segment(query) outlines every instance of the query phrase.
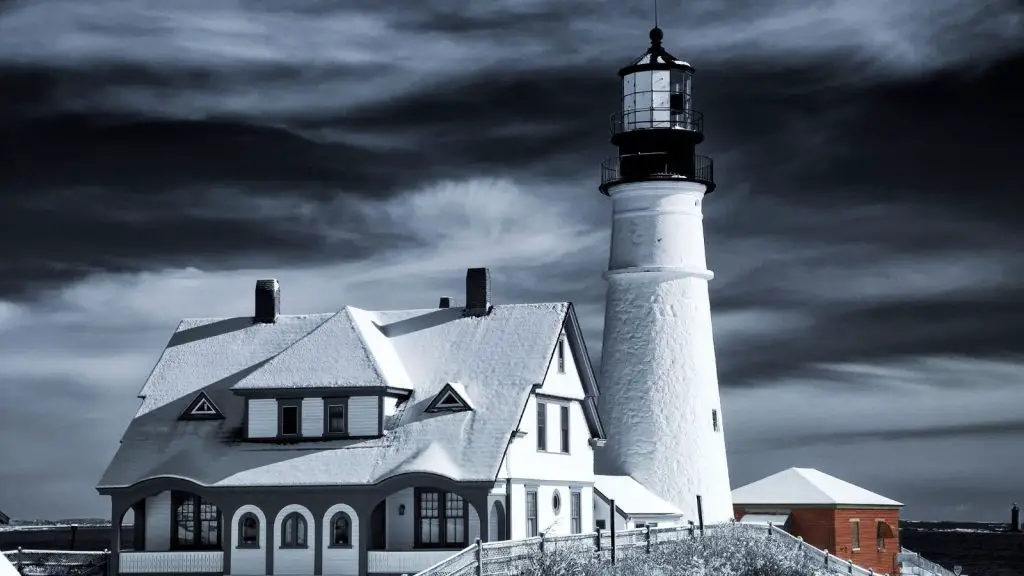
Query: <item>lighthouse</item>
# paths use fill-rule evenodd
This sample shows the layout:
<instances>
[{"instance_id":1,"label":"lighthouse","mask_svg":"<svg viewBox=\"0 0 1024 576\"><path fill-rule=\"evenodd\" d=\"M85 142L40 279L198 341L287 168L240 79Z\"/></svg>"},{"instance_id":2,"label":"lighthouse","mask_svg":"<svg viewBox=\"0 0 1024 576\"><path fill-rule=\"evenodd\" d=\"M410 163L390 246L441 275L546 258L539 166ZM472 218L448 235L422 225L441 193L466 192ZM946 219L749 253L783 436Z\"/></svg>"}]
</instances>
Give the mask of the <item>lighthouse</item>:
<instances>
[{"instance_id":1,"label":"lighthouse","mask_svg":"<svg viewBox=\"0 0 1024 576\"><path fill-rule=\"evenodd\" d=\"M701 204L715 188L712 159L696 155L696 147L703 139L703 115L693 109L691 86L694 69L662 48L663 31L656 27L650 31L651 46L644 55L618 72L621 79L620 109L611 116L611 140L619 154L603 163L600 189L613 203L612 235L609 260L599 402L600 413L609 439L597 456L599 474L627 474L665 500L680 508L688 521L723 522L733 517L724 435L725 425L720 401L708 289L713 274L706 265Z\"/></svg>"}]
</instances>

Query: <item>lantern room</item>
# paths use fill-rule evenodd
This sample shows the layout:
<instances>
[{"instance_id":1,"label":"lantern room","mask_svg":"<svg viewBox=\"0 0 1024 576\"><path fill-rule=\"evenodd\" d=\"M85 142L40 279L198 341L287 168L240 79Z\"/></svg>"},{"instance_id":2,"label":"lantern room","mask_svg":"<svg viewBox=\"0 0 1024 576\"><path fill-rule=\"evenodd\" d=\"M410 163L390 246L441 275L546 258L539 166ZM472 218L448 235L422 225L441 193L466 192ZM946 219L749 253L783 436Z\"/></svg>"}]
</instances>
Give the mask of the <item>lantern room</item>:
<instances>
[{"instance_id":1,"label":"lantern room","mask_svg":"<svg viewBox=\"0 0 1024 576\"><path fill-rule=\"evenodd\" d=\"M661 45L663 34L660 28L655 28L650 31L651 46L643 56L619 71L620 83L621 110L613 114L612 123L613 144L615 136L623 133L654 128L691 131L697 143L703 139L702 115L692 109L692 77L694 70L689 64L670 55Z\"/></svg>"}]
</instances>

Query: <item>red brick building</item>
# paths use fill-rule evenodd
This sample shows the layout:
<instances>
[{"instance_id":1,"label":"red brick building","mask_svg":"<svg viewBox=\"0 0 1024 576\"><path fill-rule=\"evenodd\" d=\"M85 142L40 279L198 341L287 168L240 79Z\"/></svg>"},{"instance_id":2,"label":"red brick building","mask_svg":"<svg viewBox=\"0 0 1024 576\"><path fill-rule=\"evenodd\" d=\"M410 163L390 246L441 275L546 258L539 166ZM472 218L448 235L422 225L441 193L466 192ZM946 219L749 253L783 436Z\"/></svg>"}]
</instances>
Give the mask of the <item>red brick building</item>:
<instances>
[{"instance_id":1,"label":"red brick building","mask_svg":"<svg viewBox=\"0 0 1024 576\"><path fill-rule=\"evenodd\" d=\"M827 550L836 556L877 572L898 575L899 571L896 556L900 551L898 531L901 503L869 491L814 469L804 468L791 468L736 489L732 494L736 520L750 522L771 522L816 547Z\"/></svg>"}]
</instances>

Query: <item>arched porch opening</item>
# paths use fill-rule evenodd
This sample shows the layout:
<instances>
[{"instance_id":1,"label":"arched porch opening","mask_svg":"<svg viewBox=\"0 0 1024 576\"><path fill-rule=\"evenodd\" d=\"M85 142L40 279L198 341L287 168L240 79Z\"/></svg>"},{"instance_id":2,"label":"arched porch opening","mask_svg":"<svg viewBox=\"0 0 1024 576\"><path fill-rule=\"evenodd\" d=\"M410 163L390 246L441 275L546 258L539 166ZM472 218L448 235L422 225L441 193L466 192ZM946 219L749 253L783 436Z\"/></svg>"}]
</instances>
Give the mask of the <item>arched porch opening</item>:
<instances>
[{"instance_id":1,"label":"arched porch opening","mask_svg":"<svg viewBox=\"0 0 1024 576\"><path fill-rule=\"evenodd\" d=\"M113 528L121 533L117 547L119 551L118 570L123 573L153 573L222 572L223 568L225 541L230 539L230 530L225 526L223 513L217 504L197 492L182 487L177 489L154 490L122 509ZM132 526L129 534L125 527L126 518L131 518Z\"/></svg>"},{"instance_id":2,"label":"arched porch opening","mask_svg":"<svg viewBox=\"0 0 1024 576\"><path fill-rule=\"evenodd\" d=\"M506 529L506 517L504 504L499 500L492 500L489 516L489 541L498 541L507 540Z\"/></svg>"},{"instance_id":3,"label":"arched porch opening","mask_svg":"<svg viewBox=\"0 0 1024 576\"><path fill-rule=\"evenodd\" d=\"M487 488L472 486L466 487L450 481L437 481L427 476L401 483L391 483L392 490L382 489L379 498L365 509L369 511L364 529L367 545L367 573L416 573L447 558L472 545L478 537L485 541L488 528Z\"/></svg>"}]
</instances>

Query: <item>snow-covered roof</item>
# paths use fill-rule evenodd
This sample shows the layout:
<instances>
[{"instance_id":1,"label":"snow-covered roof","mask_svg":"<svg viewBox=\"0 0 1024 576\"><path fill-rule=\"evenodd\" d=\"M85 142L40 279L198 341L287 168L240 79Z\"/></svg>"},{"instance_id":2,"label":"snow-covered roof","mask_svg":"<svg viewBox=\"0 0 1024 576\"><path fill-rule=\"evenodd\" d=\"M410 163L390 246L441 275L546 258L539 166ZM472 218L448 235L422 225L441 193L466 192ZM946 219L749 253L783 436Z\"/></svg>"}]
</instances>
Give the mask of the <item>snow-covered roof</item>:
<instances>
[{"instance_id":1,"label":"snow-covered roof","mask_svg":"<svg viewBox=\"0 0 1024 576\"><path fill-rule=\"evenodd\" d=\"M616 508L625 515L666 515L681 516L682 512L676 507L657 496L630 476L626 475L595 475L595 481L594 488L605 501L614 500Z\"/></svg>"},{"instance_id":2,"label":"snow-covered roof","mask_svg":"<svg viewBox=\"0 0 1024 576\"><path fill-rule=\"evenodd\" d=\"M492 481L534 386L541 385L563 325L579 332L570 303L497 305L485 316L465 318L461 308L377 312L348 308L334 314L279 316L275 323L257 324L250 318L182 321L142 391L143 404L99 484L100 488L126 486L157 476L179 476L210 486L329 485L374 483L395 475L410 472L434 472L458 481ZM365 440L321 440L288 444L242 442L245 390L309 385L302 378L314 379L317 387L378 386L412 391L389 422L383 437ZM438 415L422 411L447 383L459 383L459 392L472 400L474 410ZM216 421L177 421L177 416L201 389L226 416ZM600 435L600 425L595 418L590 429Z\"/></svg>"},{"instance_id":3,"label":"snow-covered roof","mask_svg":"<svg viewBox=\"0 0 1024 576\"><path fill-rule=\"evenodd\" d=\"M878 507L903 506L900 502L885 497L811 468L799 468L793 467L731 491L734 505L836 505Z\"/></svg>"}]
</instances>

